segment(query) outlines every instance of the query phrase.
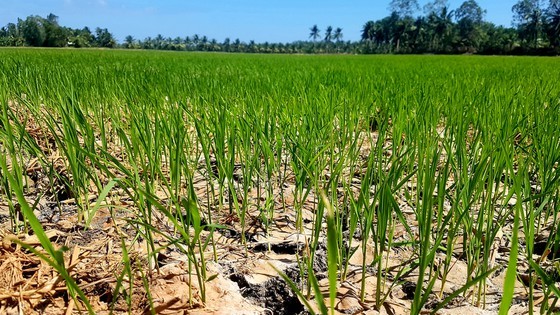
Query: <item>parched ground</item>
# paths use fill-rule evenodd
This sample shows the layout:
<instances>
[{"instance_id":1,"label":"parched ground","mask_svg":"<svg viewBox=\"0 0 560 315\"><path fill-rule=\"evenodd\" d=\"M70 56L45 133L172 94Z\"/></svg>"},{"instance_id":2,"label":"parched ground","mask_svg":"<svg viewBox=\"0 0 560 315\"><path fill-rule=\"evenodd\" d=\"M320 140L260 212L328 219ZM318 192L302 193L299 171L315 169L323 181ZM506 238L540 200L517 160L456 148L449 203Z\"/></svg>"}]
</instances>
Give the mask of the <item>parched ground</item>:
<instances>
[{"instance_id":1,"label":"parched ground","mask_svg":"<svg viewBox=\"0 0 560 315\"><path fill-rule=\"evenodd\" d=\"M150 313L150 309L159 314L305 314L304 306L274 268L281 270L297 282L299 277L298 258L308 254L313 222L313 211L317 197L312 191L303 205L302 214L304 225L302 230L297 230L294 206L294 181L289 177L273 196L274 218L267 231L256 207L250 207L245 228L227 207L227 198L223 210L212 210L213 221L225 227L215 231L213 240L203 253L206 260L205 303L195 273L189 271L189 260L180 249L184 244L173 244L161 234L153 233L155 248L149 248L145 238L137 235L134 205L122 190L114 189L103 205L93 219L89 227L78 219L75 201L65 194L63 184L55 191L47 191L45 171L32 159L26 166L27 197L30 204L36 204L35 212L55 247L64 250L65 264L97 314ZM76 314L85 312L84 305L71 299L64 281L54 269L22 244L43 252L37 237L30 231L13 234L11 218L22 218L16 206L16 213L10 214L7 200L0 200L0 314ZM416 257L409 246L390 248L382 275L372 268L365 268L366 276L362 277L363 252L360 247L350 260L346 279L339 281L336 311L340 314L409 314L418 275L416 269L397 277ZM509 257L511 222L494 241L490 265L499 268L486 280L484 292L479 297L475 286L452 300L439 314L496 314L501 300L505 271ZM462 242L458 238L451 261L453 265L444 285L438 278L426 306L426 312L467 283L467 265L462 255ZM529 266L520 261L518 265L519 273L511 314L526 314L528 310L528 289L522 282ZM320 244L315 254L314 270L320 282L327 303L328 292L326 247ZM193 180L202 208L213 184L201 165ZM155 211L152 220L154 229L166 235L176 235L176 231L164 216ZM401 198L398 203L415 233L417 229L413 208ZM376 307L377 276L383 275L382 295L387 297ZM403 226L396 224L395 241L407 241L408 235ZM537 283L534 293L536 311L545 298ZM374 260L371 240L366 251L365 261L369 263ZM52 160L58 171L64 172L64 162L53 155ZM346 237L355 246L361 246L359 234ZM366 280L364 301L360 299L361 278ZM259 197L253 189L249 201L255 205ZM445 253L440 251L436 259L441 262L445 259ZM206 241L211 235L203 230L201 240ZM89 202L94 206L98 196L92 195ZM359 175L354 181L359 188ZM236 184L241 186L241 179L237 177Z\"/></svg>"},{"instance_id":2,"label":"parched ground","mask_svg":"<svg viewBox=\"0 0 560 315\"><path fill-rule=\"evenodd\" d=\"M50 239L59 248L67 248L64 257L71 274L88 297L97 314L116 313L149 313L149 299L144 286L148 286L157 314L297 314L305 312L303 306L272 266L284 271L296 280L298 273L296 254L306 250L306 241L310 236L311 220L306 220L305 233L296 233L293 216L278 209L276 222L267 236L256 221L247 232L247 245L242 245L240 235L239 222L226 223L227 213L221 218L229 229L215 232L217 261L213 261L213 253L210 249L205 255L208 259L207 274L215 278L206 283L206 303L203 304L195 275L189 276L187 258L172 246L168 248L165 238L155 242L162 246L153 262L158 268L149 273L146 240L134 240L133 228L127 227L126 214L115 222L107 211L99 212L91 228L77 222L71 204L60 210L48 204L36 211ZM36 236L25 233L15 235L8 232L7 208L3 205L0 257L0 314L72 314L84 309L82 305L75 305L68 293L64 281L51 266L15 243L15 239L42 251ZM364 303L359 298L362 254L360 248L351 259L347 279L339 285L336 309L341 314L408 314L417 277L415 273L409 274L402 283L386 283L385 287L389 295L379 310L375 310L376 273L368 268L366 279L367 294ZM500 302L506 263L508 240L503 237L496 240L495 264L502 266L486 282L485 305L475 305L475 291L471 290L453 300L440 314L496 314ZM443 289L439 280L427 306L434 305L466 282L466 262L454 256L452 270ZM387 265L389 279L394 278L402 265L410 264L412 254L408 248L392 248ZM314 267L327 297L328 293L326 249L321 245L318 250ZM527 289L518 282L511 314L527 314ZM124 272L122 240L125 244L131 261L133 292L127 291L130 281ZM123 283L120 294L115 295L119 277ZM372 261L373 253L369 249L366 261ZM162 229L171 229L161 219ZM304 210L305 217L312 218L308 210ZM443 260L444 254L440 253L437 258Z\"/></svg>"}]
</instances>

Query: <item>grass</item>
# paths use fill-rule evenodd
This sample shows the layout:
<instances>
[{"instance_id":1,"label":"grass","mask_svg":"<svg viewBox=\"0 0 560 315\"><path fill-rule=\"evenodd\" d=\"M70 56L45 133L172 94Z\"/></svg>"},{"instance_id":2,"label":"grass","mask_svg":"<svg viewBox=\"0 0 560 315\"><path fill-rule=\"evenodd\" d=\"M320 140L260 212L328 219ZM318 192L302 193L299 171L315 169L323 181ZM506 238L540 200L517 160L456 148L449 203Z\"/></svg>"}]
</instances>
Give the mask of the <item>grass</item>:
<instances>
[{"instance_id":1,"label":"grass","mask_svg":"<svg viewBox=\"0 0 560 315\"><path fill-rule=\"evenodd\" d=\"M134 240L146 242L149 265L142 279L157 271L158 236L187 257L189 279L198 286L204 303L207 259L217 260L217 236L225 226L215 221L228 215L238 219L244 254L249 256L247 230L260 223L269 236L280 213L294 215L296 233L308 249L297 254L301 279L290 284L303 300L322 295L313 267L317 247L326 242L328 257L329 303L319 302L319 312L334 312L337 283L346 282L352 256L361 253L359 295L363 303L370 294L378 310L404 280L416 282L409 312L419 315L434 298L441 303L431 309L443 308L460 294L480 308L486 307L486 278L507 267L504 301L512 299L517 275L526 273L530 311L534 307L535 287L548 296L540 306L543 313L556 307L558 287L548 270L558 261L558 227L560 171L560 91L557 58L446 56L281 56L108 51L100 50L10 50L0 50L0 84L3 113L0 124L2 198L8 201L13 233L30 228L41 237L40 223L25 203L25 196L41 198L25 188L26 163L36 158L52 186L42 193L62 200L61 185L75 201L77 218L89 226L101 207L111 207L108 201L113 191L122 190L133 204L128 222L135 230ZM64 267L60 256L43 238L47 258L72 287L73 297L85 298ZM458 260L466 262L465 280L452 295L443 295L449 274ZM123 242L123 263L129 266L122 272L117 291L127 287L123 279L133 277L130 257ZM513 247L508 261L496 261L497 249L509 238ZM399 251L410 253L407 265L391 266L390 255ZM194 179L199 172L205 176L205 195L196 195ZM545 253L535 260L533 242L544 236ZM173 228L169 231L158 230L154 220L161 214ZM312 210L312 232L305 231L304 209ZM55 167L52 155L61 156L65 165ZM365 286L370 276L375 276L374 288ZM16 204L25 212L20 223ZM499 312L506 313L508 304L502 304ZM284 202L292 193L293 203ZM523 236L518 239L518 225Z\"/></svg>"}]
</instances>

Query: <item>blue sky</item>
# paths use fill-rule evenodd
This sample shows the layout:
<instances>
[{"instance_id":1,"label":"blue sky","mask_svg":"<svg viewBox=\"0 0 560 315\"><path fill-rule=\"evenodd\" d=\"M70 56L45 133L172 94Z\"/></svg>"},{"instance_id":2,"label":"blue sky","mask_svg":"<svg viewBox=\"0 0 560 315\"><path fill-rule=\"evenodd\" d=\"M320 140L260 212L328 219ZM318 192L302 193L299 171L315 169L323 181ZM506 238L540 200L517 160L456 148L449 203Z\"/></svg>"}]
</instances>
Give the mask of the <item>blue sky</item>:
<instances>
[{"instance_id":1,"label":"blue sky","mask_svg":"<svg viewBox=\"0 0 560 315\"><path fill-rule=\"evenodd\" d=\"M389 14L388 7L390 0L356 0L352 1L316 0L188 0L3 0L1 4L0 17L0 27L30 15L45 16L50 13L58 14L60 24L76 28L87 26L94 30L97 26L107 28L121 42L127 34L139 39L160 34L166 37L183 37L195 34L205 35L210 39L214 38L221 42L227 37L244 41L254 40L258 42L289 42L308 39L310 27L315 23L322 31L328 26L339 27L343 29L344 40L358 40L362 26L366 21L379 19ZM478 0L479 5L487 11L486 20L505 26L511 26L512 15L511 8L518 0ZM459 7L463 0L449 0L451 9ZM428 0L418 0L422 7Z\"/></svg>"}]
</instances>

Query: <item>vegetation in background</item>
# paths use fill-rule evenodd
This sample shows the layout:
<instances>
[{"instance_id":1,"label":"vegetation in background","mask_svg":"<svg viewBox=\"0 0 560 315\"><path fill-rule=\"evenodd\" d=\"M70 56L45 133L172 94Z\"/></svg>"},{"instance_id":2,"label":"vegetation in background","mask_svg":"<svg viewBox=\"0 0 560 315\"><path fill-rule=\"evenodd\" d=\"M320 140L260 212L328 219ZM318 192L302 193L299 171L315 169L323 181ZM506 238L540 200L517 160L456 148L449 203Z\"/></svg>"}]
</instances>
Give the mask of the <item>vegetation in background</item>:
<instances>
[{"instance_id":1,"label":"vegetation in background","mask_svg":"<svg viewBox=\"0 0 560 315\"><path fill-rule=\"evenodd\" d=\"M422 54L426 53L453 54L471 53L478 54L525 54L558 55L560 51L560 0L520 0L512 8L514 27L500 26L484 20L486 11L474 0L466 0L458 8L451 8L447 0L435 0L427 2L423 8L424 15L418 14L420 6L417 0L392 0L388 9L392 13L384 18L365 22L361 31L361 41L344 41L343 28L328 26L323 31L315 24L309 30L309 41L297 41L290 43L277 43L271 42L257 43L252 40L248 42L227 38L221 42L203 35L196 34L191 36L171 38L160 35L139 40L128 34L119 46L108 29L96 28L94 33L89 28L73 29L58 25L58 16L50 14L45 18L37 16L29 16L24 20L20 19L15 23L10 23L0 29L0 46L68 47L98 47L187 51L211 51L257 53L332 53L377 54L391 53L406 54Z\"/></svg>"},{"instance_id":2,"label":"vegetation in background","mask_svg":"<svg viewBox=\"0 0 560 315\"><path fill-rule=\"evenodd\" d=\"M93 33L87 26L82 29L74 29L60 25L58 21L59 17L51 13L45 18L35 15L29 16L25 19L18 19L17 23L9 23L0 29L0 46L12 46L19 47L23 46L42 47L92 47L113 48L117 47L117 42L109 31L105 28L96 28Z\"/></svg>"}]
</instances>

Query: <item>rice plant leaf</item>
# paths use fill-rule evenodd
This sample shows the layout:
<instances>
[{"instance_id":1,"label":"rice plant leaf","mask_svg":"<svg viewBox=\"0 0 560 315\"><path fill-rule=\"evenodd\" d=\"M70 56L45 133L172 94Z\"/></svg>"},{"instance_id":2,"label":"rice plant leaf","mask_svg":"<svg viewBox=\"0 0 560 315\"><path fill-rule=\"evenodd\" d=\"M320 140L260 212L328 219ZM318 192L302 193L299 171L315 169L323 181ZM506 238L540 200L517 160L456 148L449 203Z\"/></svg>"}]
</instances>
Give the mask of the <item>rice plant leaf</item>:
<instances>
[{"instance_id":1,"label":"rice plant leaf","mask_svg":"<svg viewBox=\"0 0 560 315\"><path fill-rule=\"evenodd\" d=\"M331 314L334 314L334 309L337 291L338 263L338 229L336 223L334 210L324 192L322 190L321 195L322 201L325 205L327 212L327 246L328 268L329 290L329 297L331 312Z\"/></svg>"},{"instance_id":2,"label":"rice plant leaf","mask_svg":"<svg viewBox=\"0 0 560 315\"><path fill-rule=\"evenodd\" d=\"M98 197L94 207L89 210L88 217L86 221L85 226L88 228L97 211L100 209L101 203L106 198L109 193L118 182L118 179L112 179L104 188Z\"/></svg>"},{"instance_id":3,"label":"rice plant leaf","mask_svg":"<svg viewBox=\"0 0 560 315\"><path fill-rule=\"evenodd\" d=\"M518 245L519 215L520 201L518 200L515 207L514 218L514 224L512 234L512 241L509 260L506 272L504 283L502 300L500 304L499 315L507 315L513 299L516 277L517 279L517 269L518 249Z\"/></svg>"},{"instance_id":4,"label":"rice plant leaf","mask_svg":"<svg viewBox=\"0 0 560 315\"><path fill-rule=\"evenodd\" d=\"M14 240L14 242L25 248L44 261L57 271L61 276L64 280L67 287L72 298L76 300L76 295L80 298L85 305L90 315L96 314L95 313L89 301L83 292L79 287L75 281L68 272L64 265L59 264L56 259L52 259L46 255L29 245L18 240ZM62 252L59 251L57 257L58 258L62 257Z\"/></svg>"},{"instance_id":5,"label":"rice plant leaf","mask_svg":"<svg viewBox=\"0 0 560 315\"><path fill-rule=\"evenodd\" d=\"M64 261L59 258L61 257L57 253L45 232L41 224L33 212L27 201L24 196L22 191L21 186L17 181L12 173L8 171L8 167L3 159L1 165L5 177L6 177L9 182L12 189L13 190L20 205L21 210L24 216L34 232L36 234L39 241L43 247L51 257L55 258L56 262L63 265Z\"/></svg>"},{"instance_id":6,"label":"rice plant leaf","mask_svg":"<svg viewBox=\"0 0 560 315\"><path fill-rule=\"evenodd\" d=\"M321 314L325 315L329 314L329 311L324 301L324 297L322 292L320 289L318 281L314 273L312 266L310 264L309 269L309 281L312 287L315 294L315 299L318 305L321 312ZM335 305L331 306L331 314L334 314L334 306Z\"/></svg>"},{"instance_id":7,"label":"rice plant leaf","mask_svg":"<svg viewBox=\"0 0 560 315\"><path fill-rule=\"evenodd\" d=\"M209 282L217 278L219 274L214 274L212 275L208 277L207 276L206 282Z\"/></svg>"},{"instance_id":8,"label":"rice plant leaf","mask_svg":"<svg viewBox=\"0 0 560 315\"><path fill-rule=\"evenodd\" d=\"M529 260L529 263L531 266L542 280L545 285L546 283L546 287L552 291L559 299L560 297L560 291L556 285L555 284L555 280L550 277L539 265L532 260Z\"/></svg>"}]
</instances>

